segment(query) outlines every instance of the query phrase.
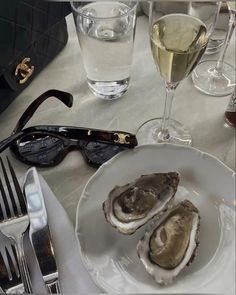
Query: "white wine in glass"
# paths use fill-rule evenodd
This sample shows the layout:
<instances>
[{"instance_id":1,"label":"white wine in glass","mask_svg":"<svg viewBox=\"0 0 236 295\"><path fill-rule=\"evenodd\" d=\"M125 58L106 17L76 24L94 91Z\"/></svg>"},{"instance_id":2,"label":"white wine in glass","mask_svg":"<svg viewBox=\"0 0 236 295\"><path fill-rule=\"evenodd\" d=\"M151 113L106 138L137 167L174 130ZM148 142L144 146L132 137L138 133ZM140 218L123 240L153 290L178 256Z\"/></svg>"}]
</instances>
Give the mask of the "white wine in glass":
<instances>
[{"instance_id":1,"label":"white wine in glass","mask_svg":"<svg viewBox=\"0 0 236 295\"><path fill-rule=\"evenodd\" d=\"M213 30L219 8L218 3L208 2L164 2L151 2L149 17L150 19L150 32L151 48L154 61L166 85L166 98L163 118L158 118L147 121L138 129L137 136L139 144L166 142L191 145L192 141L191 135L183 125L177 121L170 119L171 108L175 90L179 83L191 73L198 63L206 49L210 34Z\"/></svg>"},{"instance_id":2,"label":"white wine in glass","mask_svg":"<svg viewBox=\"0 0 236 295\"><path fill-rule=\"evenodd\" d=\"M207 44L206 27L200 20L191 16L183 14L171 14L163 17L153 24L151 34L151 47L154 60L161 74L167 84L173 83L174 84L179 82L189 75L200 59L205 50ZM177 27L179 31L175 31Z\"/></svg>"}]
</instances>

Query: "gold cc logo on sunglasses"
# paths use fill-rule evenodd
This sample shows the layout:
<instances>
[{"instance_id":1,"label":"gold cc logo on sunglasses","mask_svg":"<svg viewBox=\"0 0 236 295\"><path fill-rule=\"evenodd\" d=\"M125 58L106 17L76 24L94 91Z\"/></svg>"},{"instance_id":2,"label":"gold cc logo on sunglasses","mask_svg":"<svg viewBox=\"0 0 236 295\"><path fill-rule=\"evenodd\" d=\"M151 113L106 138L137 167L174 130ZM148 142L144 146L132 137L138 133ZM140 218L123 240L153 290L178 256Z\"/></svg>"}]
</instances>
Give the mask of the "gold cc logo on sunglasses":
<instances>
[{"instance_id":1,"label":"gold cc logo on sunglasses","mask_svg":"<svg viewBox=\"0 0 236 295\"><path fill-rule=\"evenodd\" d=\"M114 140L115 143L124 144L128 144L131 142L126 140L131 137L130 136L129 134L119 133L115 133L113 134L117 136L117 139Z\"/></svg>"}]
</instances>

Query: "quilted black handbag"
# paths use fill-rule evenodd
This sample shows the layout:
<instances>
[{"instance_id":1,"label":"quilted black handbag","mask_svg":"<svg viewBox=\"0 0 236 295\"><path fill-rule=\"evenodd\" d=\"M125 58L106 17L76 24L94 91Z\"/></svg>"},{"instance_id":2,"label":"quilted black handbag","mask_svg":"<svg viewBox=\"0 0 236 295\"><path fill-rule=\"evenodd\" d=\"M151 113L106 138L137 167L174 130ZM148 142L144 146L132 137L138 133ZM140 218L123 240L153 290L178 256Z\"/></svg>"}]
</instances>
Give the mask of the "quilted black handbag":
<instances>
[{"instance_id":1,"label":"quilted black handbag","mask_svg":"<svg viewBox=\"0 0 236 295\"><path fill-rule=\"evenodd\" d=\"M27 87L38 73L60 52L67 43L68 37L67 26L65 16L71 12L70 2L51 2L35 0L5 0L0 2L0 113L6 108L21 91Z\"/></svg>"}]
</instances>

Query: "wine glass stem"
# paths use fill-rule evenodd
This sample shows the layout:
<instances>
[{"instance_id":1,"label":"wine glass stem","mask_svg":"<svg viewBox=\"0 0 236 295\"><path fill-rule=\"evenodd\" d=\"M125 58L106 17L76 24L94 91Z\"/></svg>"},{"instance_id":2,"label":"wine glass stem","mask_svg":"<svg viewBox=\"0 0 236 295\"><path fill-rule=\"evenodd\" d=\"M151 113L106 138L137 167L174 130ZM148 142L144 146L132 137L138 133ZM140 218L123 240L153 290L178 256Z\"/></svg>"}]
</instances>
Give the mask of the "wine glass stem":
<instances>
[{"instance_id":1,"label":"wine glass stem","mask_svg":"<svg viewBox=\"0 0 236 295\"><path fill-rule=\"evenodd\" d=\"M164 112L162 121L161 130L158 135L159 138L164 141L169 139L170 136L168 128L169 124L170 114L171 114L172 104L174 96L174 93L178 83L166 83L166 97L165 101Z\"/></svg>"},{"instance_id":2,"label":"wine glass stem","mask_svg":"<svg viewBox=\"0 0 236 295\"><path fill-rule=\"evenodd\" d=\"M230 13L230 17L228 30L224 43L222 50L216 65L215 70L216 71L218 75L222 75L223 64L226 52L232 35L234 30L235 24L235 12L231 11Z\"/></svg>"}]
</instances>

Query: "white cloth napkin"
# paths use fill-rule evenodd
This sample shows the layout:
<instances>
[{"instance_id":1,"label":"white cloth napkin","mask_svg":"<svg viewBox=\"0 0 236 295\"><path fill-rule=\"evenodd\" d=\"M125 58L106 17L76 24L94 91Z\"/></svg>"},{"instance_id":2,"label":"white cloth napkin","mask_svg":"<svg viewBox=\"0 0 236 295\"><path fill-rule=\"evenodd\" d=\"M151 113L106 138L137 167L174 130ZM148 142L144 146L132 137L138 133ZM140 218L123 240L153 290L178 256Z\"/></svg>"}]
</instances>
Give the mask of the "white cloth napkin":
<instances>
[{"instance_id":1,"label":"white cloth napkin","mask_svg":"<svg viewBox=\"0 0 236 295\"><path fill-rule=\"evenodd\" d=\"M79 246L75 236L74 228L67 214L62 206L59 202L42 176L40 176L40 180L45 201L48 217L49 225L52 237L52 242L54 247L55 255L59 272L61 286L63 293L73 293L77 294L86 293L101 293L92 280L84 267L80 257ZM42 294L47 292L46 290L32 249L28 238L26 236L25 242L27 261L28 261L33 283L33 292ZM0 232L0 246L3 247L7 240Z\"/></svg>"}]
</instances>

